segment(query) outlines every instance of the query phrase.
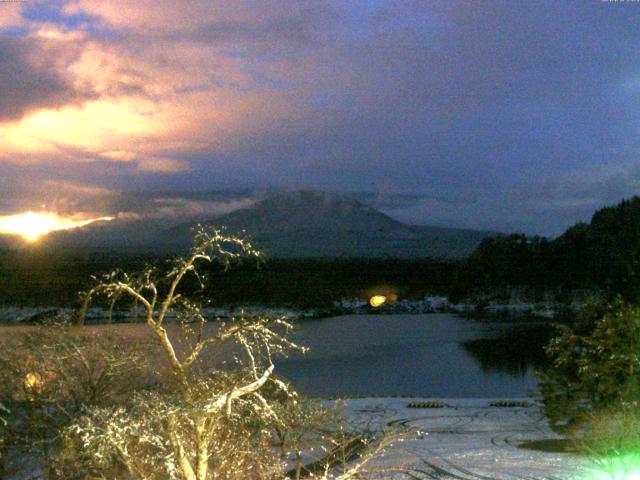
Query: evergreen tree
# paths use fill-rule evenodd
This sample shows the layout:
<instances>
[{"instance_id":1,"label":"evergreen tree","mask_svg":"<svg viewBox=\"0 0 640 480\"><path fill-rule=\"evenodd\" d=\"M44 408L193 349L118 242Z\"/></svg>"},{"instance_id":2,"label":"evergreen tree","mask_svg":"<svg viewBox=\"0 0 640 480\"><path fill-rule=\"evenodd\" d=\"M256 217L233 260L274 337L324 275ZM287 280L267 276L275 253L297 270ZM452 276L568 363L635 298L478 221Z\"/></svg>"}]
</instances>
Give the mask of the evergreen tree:
<instances>
[{"instance_id":1,"label":"evergreen tree","mask_svg":"<svg viewBox=\"0 0 640 480\"><path fill-rule=\"evenodd\" d=\"M541 380L541 391L545 406L545 412L556 430L565 431L581 425L589 418L606 410L637 406L640 396L640 311L619 298L609 305L590 304L583 308L574 327L560 326L558 334L546 347L546 351L552 361L552 367L540 374Z\"/></svg>"}]
</instances>

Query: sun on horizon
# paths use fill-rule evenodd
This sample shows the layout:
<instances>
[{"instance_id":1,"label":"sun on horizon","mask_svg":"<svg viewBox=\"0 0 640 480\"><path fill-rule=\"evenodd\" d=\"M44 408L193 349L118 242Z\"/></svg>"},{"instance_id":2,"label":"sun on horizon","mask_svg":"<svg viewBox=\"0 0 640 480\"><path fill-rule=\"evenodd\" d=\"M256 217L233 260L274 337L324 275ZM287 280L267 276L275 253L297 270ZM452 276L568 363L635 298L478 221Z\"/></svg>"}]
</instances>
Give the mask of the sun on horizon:
<instances>
[{"instance_id":1,"label":"sun on horizon","mask_svg":"<svg viewBox=\"0 0 640 480\"><path fill-rule=\"evenodd\" d=\"M38 240L43 236L53 231L68 230L84 226L97 221L110 221L115 217L80 218L76 216L71 216L65 217L52 212L35 212L29 211L27 212L10 215L0 216L0 234L9 234L18 235L28 242L34 242Z\"/></svg>"}]
</instances>

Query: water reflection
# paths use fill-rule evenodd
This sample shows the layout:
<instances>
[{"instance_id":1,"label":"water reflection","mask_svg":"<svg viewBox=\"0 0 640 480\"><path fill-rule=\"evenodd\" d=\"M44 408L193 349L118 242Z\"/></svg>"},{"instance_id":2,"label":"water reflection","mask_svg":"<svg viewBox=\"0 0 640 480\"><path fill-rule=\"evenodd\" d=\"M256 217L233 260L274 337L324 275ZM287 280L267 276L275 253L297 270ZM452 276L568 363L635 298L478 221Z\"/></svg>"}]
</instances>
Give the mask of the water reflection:
<instances>
[{"instance_id":1,"label":"water reflection","mask_svg":"<svg viewBox=\"0 0 640 480\"><path fill-rule=\"evenodd\" d=\"M523 376L527 374L532 367L536 369L545 369L549 364L543 348L550 339L554 329L549 325L543 324L526 325L512 325L502 329L495 336L470 340L463 342L463 346L481 366L483 370L503 372Z\"/></svg>"},{"instance_id":2,"label":"water reflection","mask_svg":"<svg viewBox=\"0 0 640 480\"><path fill-rule=\"evenodd\" d=\"M338 317L302 324L296 334L298 343L311 347L308 355L294 357L277 363L276 372L293 382L302 392L315 396L381 395L388 396L397 395L441 397L525 397L535 392L537 385L532 366L543 366L542 347L547 339L538 328L527 326L470 320L447 314L423 315L357 315Z\"/></svg>"}]
</instances>

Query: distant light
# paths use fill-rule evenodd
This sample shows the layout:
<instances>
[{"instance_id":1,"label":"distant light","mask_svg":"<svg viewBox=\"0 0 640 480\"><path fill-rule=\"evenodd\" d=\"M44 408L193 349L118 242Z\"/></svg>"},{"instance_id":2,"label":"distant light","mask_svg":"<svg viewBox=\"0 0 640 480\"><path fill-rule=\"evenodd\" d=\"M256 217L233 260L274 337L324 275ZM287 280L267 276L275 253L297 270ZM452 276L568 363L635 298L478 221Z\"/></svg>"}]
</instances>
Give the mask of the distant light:
<instances>
[{"instance_id":1,"label":"distant light","mask_svg":"<svg viewBox=\"0 0 640 480\"><path fill-rule=\"evenodd\" d=\"M24 388L30 393L41 393L44 389L44 381L41 376L37 373L28 373L25 377L23 384Z\"/></svg>"},{"instance_id":2,"label":"distant light","mask_svg":"<svg viewBox=\"0 0 640 480\"><path fill-rule=\"evenodd\" d=\"M387 297L383 295L375 295L370 298L369 302L372 307L377 308L384 304L387 300Z\"/></svg>"},{"instance_id":3,"label":"distant light","mask_svg":"<svg viewBox=\"0 0 640 480\"><path fill-rule=\"evenodd\" d=\"M42 236L54 231L61 230L67 230L87 225L96 221L108 221L113 220L113 217L103 217L87 219L80 219L72 217L63 217L54 213L46 212L42 213L28 212L5 216L0 216L0 233L5 234L12 234L19 235L29 242L35 242Z\"/></svg>"}]
</instances>

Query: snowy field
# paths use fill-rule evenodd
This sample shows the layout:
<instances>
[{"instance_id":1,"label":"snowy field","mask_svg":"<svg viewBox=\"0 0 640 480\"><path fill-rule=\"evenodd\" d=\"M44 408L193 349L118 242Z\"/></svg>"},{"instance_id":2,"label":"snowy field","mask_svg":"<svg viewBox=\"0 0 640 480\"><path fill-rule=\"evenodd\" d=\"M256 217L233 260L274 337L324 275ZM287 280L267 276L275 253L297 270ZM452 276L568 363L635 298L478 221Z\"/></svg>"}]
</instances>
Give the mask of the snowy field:
<instances>
[{"instance_id":1,"label":"snowy field","mask_svg":"<svg viewBox=\"0 0 640 480\"><path fill-rule=\"evenodd\" d=\"M489 405L496 400L486 399L428 399L429 402L442 402L448 406L443 408L406 408L410 402L425 402L425 399L389 398L368 398L348 400L345 406L350 419L358 425L369 425L377 429L386 426L398 426L420 431L420 434L392 448L381 461L385 466L403 466L409 469L411 479L500 480L577 480L606 478L596 471L588 460L572 453L553 453L521 448L521 444L531 441L560 438L549 429L539 404L531 399L516 399L530 405L522 407L501 407ZM408 478L399 475L395 478Z\"/></svg>"},{"instance_id":2,"label":"snowy field","mask_svg":"<svg viewBox=\"0 0 640 480\"><path fill-rule=\"evenodd\" d=\"M538 404L533 399L514 399L529 406L507 407L490 406L497 400L485 399L364 398L347 400L344 407L349 418L357 428L377 430L390 427L405 428L419 433L392 447L371 466L402 467L409 474L387 474L375 478L461 480L591 480L611 478L595 470L588 460L572 453L549 453L519 447L524 442L559 438L549 428ZM32 480L44 478L37 458L23 456L10 465L5 478L13 480ZM407 408L410 402L440 402L448 406L440 408Z\"/></svg>"}]
</instances>

